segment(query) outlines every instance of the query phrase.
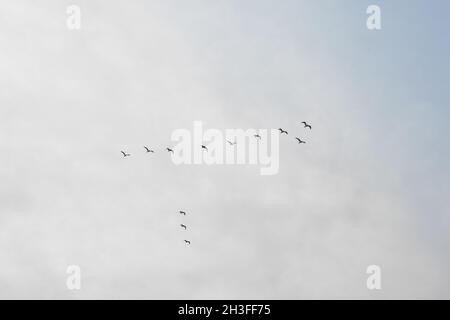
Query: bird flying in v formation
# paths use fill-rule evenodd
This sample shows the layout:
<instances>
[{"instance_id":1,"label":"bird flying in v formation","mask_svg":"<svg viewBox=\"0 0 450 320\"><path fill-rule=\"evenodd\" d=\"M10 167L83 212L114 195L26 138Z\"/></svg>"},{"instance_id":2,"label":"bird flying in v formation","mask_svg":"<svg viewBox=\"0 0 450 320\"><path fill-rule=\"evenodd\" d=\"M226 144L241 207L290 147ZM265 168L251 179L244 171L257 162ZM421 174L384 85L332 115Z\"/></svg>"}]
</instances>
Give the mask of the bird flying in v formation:
<instances>
[{"instance_id":1,"label":"bird flying in v formation","mask_svg":"<svg viewBox=\"0 0 450 320\"><path fill-rule=\"evenodd\" d=\"M301 124L303 124L304 128L308 128L308 129L312 130L312 126L305 121L302 121ZM279 131L281 135L284 134L289 135L288 131L283 129L284 128L278 128ZM147 146L142 146L146 149L146 153L154 153L156 152L152 149L148 148ZM236 145L237 141L235 140L234 142L226 139L226 142L231 146ZM124 158L131 156L132 155L124 151L121 151L122 154ZM299 144L302 144L307 143L306 142L297 137L295 139L297 140ZM168 147L166 148L167 152L174 154L174 150ZM254 137L259 140L263 139L262 138L259 134L254 134ZM201 145L201 149L204 150L208 151L208 147L204 145Z\"/></svg>"},{"instance_id":2,"label":"bird flying in v formation","mask_svg":"<svg viewBox=\"0 0 450 320\"><path fill-rule=\"evenodd\" d=\"M278 128L280 135L284 134L289 135L288 131L283 129L284 128ZM302 121L304 122L300 122L303 124L304 128L312 129L312 126L305 121ZM227 143L231 146L236 145L237 143L236 139L234 139L235 141L226 140ZM154 153L155 151L147 147L148 146L143 146L145 149L146 153ZM301 140L298 136L294 138L298 141L298 144L306 144L306 141ZM122 154L124 158L131 156L132 155L124 151L120 151ZM188 232L186 234L190 232L187 229L187 225L182 223L179 226ZM168 147L166 148L167 152L174 154L174 150ZM260 140L263 138L258 134L254 134L255 138ZM184 241L186 245L190 245L192 241L184 239ZM208 151L208 147L204 145L200 145L202 149ZM181 210L180 209L179 214L186 216L186 212Z\"/></svg>"}]
</instances>

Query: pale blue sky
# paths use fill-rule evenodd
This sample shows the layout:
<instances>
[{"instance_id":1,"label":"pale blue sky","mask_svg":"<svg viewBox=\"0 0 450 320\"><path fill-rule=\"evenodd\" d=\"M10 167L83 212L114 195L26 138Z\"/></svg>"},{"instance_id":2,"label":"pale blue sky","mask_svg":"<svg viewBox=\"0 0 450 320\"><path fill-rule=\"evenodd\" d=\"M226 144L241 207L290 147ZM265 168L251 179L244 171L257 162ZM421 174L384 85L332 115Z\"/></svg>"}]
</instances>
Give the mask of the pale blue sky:
<instances>
[{"instance_id":1,"label":"pale blue sky","mask_svg":"<svg viewBox=\"0 0 450 320\"><path fill-rule=\"evenodd\" d=\"M205 298L291 299L308 298L449 298L450 189L449 162L449 55L450 5L447 1L236 1L136 1L118 2L91 0L65 2L20 0L0 3L0 147L4 155L0 160L0 298ZM191 128L194 120L202 120L205 128L283 128L308 140L303 149L285 139L280 141L280 174L268 177L259 176L259 168L248 166L174 166L163 151L174 129ZM382 268L383 290L377 292L366 290L366 266L377 263ZM67 265L81 265L83 290L74 293L65 287ZM73 32L66 29L66 5L78 4L82 12L82 30ZM381 6L382 31L368 31L366 8L372 3ZM178 229L180 208L187 210L192 246L186 249ZM153 160L140 153L145 144L158 150ZM315 128L306 134L298 124L305 119ZM134 155L125 161L118 152L124 148Z\"/></svg>"}]
</instances>

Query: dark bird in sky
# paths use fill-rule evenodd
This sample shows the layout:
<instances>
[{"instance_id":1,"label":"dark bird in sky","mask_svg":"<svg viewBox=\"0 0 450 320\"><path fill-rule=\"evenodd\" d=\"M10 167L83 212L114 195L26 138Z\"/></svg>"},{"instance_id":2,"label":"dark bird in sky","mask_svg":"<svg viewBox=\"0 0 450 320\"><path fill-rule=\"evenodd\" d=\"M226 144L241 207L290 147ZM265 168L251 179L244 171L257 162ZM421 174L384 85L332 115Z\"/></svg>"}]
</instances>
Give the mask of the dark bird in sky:
<instances>
[{"instance_id":1,"label":"dark bird in sky","mask_svg":"<svg viewBox=\"0 0 450 320\"><path fill-rule=\"evenodd\" d=\"M186 225L182 224L179 225L186 230L187 230L187 229Z\"/></svg>"},{"instance_id":2,"label":"dark bird in sky","mask_svg":"<svg viewBox=\"0 0 450 320\"><path fill-rule=\"evenodd\" d=\"M204 148L207 152L208 150L208 148L204 145L201 146L203 150Z\"/></svg>"},{"instance_id":3,"label":"dark bird in sky","mask_svg":"<svg viewBox=\"0 0 450 320\"><path fill-rule=\"evenodd\" d=\"M236 143L237 142L232 142L228 140L225 140L231 145L235 145Z\"/></svg>"},{"instance_id":4,"label":"dark bird in sky","mask_svg":"<svg viewBox=\"0 0 450 320\"><path fill-rule=\"evenodd\" d=\"M299 144L306 143L306 142L301 140L300 138L296 137L295 139L297 140Z\"/></svg>"},{"instance_id":5,"label":"dark bird in sky","mask_svg":"<svg viewBox=\"0 0 450 320\"><path fill-rule=\"evenodd\" d=\"M189 245L192 243L188 240L184 240L185 243Z\"/></svg>"},{"instance_id":6,"label":"dark bird in sky","mask_svg":"<svg viewBox=\"0 0 450 320\"><path fill-rule=\"evenodd\" d=\"M304 121L301 123L304 124L304 128L309 128L311 130L312 129L311 125L308 124Z\"/></svg>"},{"instance_id":7,"label":"dark bird in sky","mask_svg":"<svg viewBox=\"0 0 450 320\"><path fill-rule=\"evenodd\" d=\"M180 214L185 215L186 215L186 212L184 211L179 211Z\"/></svg>"},{"instance_id":8,"label":"dark bird in sky","mask_svg":"<svg viewBox=\"0 0 450 320\"><path fill-rule=\"evenodd\" d=\"M287 135L289 133L281 128L277 129L280 131L280 134L284 134L283 133Z\"/></svg>"},{"instance_id":9,"label":"dark bird in sky","mask_svg":"<svg viewBox=\"0 0 450 320\"><path fill-rule=\"evenodd\" d=\"M147 153L154 153L154 150L149 149L148 147L144 146L144 148L145 148Z\"/></svg>"},{"instance_id":10,"label":"dark bird in sky","mask_svg":"<svg viewBox=\"0 0 450 320\"><path fill-rule=\"evenodd\" d=\"M124 157L131 156L131 154L126 153L123 151L120 152L122 153Z\"/></svg>"},{"instance_id":11,"label":"dark bird in sky","mask_svg":"<svg viewBox=\"0 0 450 320\"><path fill-rule=\"evenodd\" d=\"M258 134L256 134L253 136L259 139L261 139L261 136Z\"/></svg>"},{"instance_id":12,"label":"dark bird in sky","mask_svg":"<svg viewBox=\"0 0 450 320\"><path fill-rule=\"evenodd\" d=\"M175 153L174 152L172 149L168 148L165 149L169 152Z\"/></svg>"}]
</instances>

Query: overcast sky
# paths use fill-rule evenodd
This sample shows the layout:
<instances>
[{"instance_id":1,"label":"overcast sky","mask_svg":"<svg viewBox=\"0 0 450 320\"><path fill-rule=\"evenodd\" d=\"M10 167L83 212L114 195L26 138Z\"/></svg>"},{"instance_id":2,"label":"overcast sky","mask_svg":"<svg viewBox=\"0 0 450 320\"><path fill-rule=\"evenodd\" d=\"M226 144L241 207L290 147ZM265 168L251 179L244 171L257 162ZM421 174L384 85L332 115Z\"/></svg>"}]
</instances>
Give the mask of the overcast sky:
<instances>
[{"instance_id":1,"label":"overcast sky","mask_svg":"<svg viewBox=\"0 0 450 320\"><path fill-rule=\"evenodd\" d=\"M0 298L85 299L102 298L200 299L419 298L450 298L450 204L450 148L449 109L450 45L448 39L450 3L446 1L326 1L252 1L99 1L15 1L0 1ZM277 175L261 176L257 165L174 165L163 148L173 145L170 134L181 127L191 130L196 119L206 128L286 128L291 136L280 141L280 169ZM82 274L82 290L70 292L66 286L66 267L79 264ZM81 7L81 31L70 31L66 26L66 8L73 3ZM381 6L382 30L368 31L366 9L371 3ZM382 270L382 291L367 290L367 266L376 264ZM305 132L299 123L306 119L314 128ZM155 148L155 155L144 154L143 144ZM308 144L298 146L292 136L304 137ZM124 160L119 150L127 150L132 156ZM186 218L177 214L180 209L188 212ZM181 230L179 223L188 224L188 231ZM182 239L191 239L192 246L186 246Z\"/></svg>"}]
</instances>

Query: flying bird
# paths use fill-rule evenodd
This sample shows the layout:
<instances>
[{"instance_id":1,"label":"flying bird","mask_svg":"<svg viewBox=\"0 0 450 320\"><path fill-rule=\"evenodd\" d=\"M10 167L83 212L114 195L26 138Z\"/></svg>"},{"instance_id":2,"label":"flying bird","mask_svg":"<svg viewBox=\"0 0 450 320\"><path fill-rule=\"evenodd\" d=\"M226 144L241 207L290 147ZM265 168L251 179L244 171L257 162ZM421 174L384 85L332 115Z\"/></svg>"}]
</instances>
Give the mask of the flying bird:
<instances>
[{"instance_id":1,"label":"flying bird","mask_svg":"<svg viewBox=\"0 0 450 320\"><path fill-rule=\"evenodd\" d=\"M169 152L175 153L174 152L172 149L168 148L165 149Z\"/></svg>"},{"instance_id":2,"label":"flying bird","mask_svg":"<svg viewBox=\"0 0 450 320\"><path fill-rule=\"evenodd\" d=\"M277 129L280 131L280 134L284 134L283 133L287 135L288 135L288 132L284 130L281 128Z\"/></svg>"},{"instance_id":3,"label":"flying bird","mask_svg":"<svg viewBox=\"0 0 450 320\"><path fill-rule=\"evenodd\" d=\"M192 243L188 240L184 240L185 243L189 245Z\"/></svg>"},{"instance_id":4,"label":"flying bird","mask_svg":"<svg viewBox=\"0 0 450 320\"><path fill-rule=\"evenodd\" d=\"M235 142L232 142L228 140L225 140L231 145L235 145L236 144L236 140Z\"/></svg>"},{"instance_id":5,"label":"flying bird","mask_svg":"<svg viewBox=\"0 0 450 320\"><path fill-rule=\"evenodd\" d=\"M149 149L148 147L144 146L144 148L145 148L147 153L154 153L154 150Z\"/></svg>"},{"instance_id":6,"label":"flying bird","mask_svg":"<svg viewBox=\"0 0 450 320\"><path fill-rule=\"evenodd\" d=\"M182 224L179 225L186 230L187 230L187 229L186 225Z\"/></svg>"},{"instance_id":7,"label":"flying bird","mask_svg":"<svg viewBox=\"0 0 450 320\"><path fill-rule=\"evenodd\" d=\"M186 212L184 211L179 211L180 214L185 215L186 215Z\"/></svg>"},{"instance_id":8,"label":"flying bird","mask_svg":"<svg viewBox=\"0 0 450 320\"><path fill-rule=\"evenodd\" d=\"M295 139L297 140L299 144L306 143L306 142L301 140L300 138L296 137Z\"/></svg>"},{"instance_id":9,"label":"flying bird","mask_svg":"<svg viewBox=\"0 0 450 320\"><path fill-rule=\"evenodd\" d=\"M301 123L304 124L304 128L309 128L311 130L312 129L311 125L308 124L304 121Z\"/></svg>"},{"instance_id":10,"label":"flying bird","mask_svg":"<svg viewBox=\"0 0 450 320\"><path fill-rule=\"evenodd\" d=\"M261 139L261 136L258 134L256 134L253 136L259 139Z\"/></svg>"},{"instance_id":11,"label":"flying bird","mask_svg":"<svg viewBox=\"0 0 450 320\"><path fill-rule=\"evenodd\" d=\"M126 153L123 151L120 152L122 153L124 157L131 156L131 154Z\"/></svg>"},{"instance_id":12,"label":"flying bird","mask_svg":"<svg viewBox=\"0 0 450 320\"><path fill-rule=\"evenodd\" d=\"M209 149L205 146L203 145L201 146L203 150L204 148L207 152L208 150Z\"/></svg>"}]
</instances>

